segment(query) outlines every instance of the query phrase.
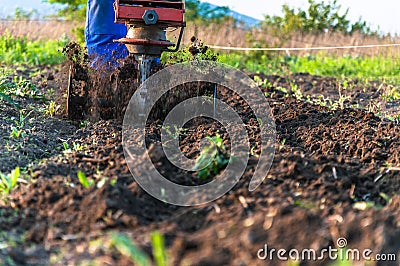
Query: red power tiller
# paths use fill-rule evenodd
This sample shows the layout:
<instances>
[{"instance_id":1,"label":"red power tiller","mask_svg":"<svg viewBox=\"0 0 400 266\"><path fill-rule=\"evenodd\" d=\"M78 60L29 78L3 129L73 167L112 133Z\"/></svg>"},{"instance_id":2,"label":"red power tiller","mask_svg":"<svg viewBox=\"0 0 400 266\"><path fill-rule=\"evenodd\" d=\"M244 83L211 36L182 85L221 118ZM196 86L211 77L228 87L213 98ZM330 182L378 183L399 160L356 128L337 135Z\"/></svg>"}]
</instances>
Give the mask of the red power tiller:
<instances>
[{"instance_id":1,"label":"red power tiller","mask_svg":"<svg viewBox=\"0 0 400 266\"><path fill-rule=\"evenodd\" d=\"M163 52L174 52L178 51L182 39L184 28L186 24L184 20L185 6L184 1L178 0L116 0L114 6L116 15L115 20L116 23L123 23L128 27L128 32L126 37L115 41L125 44L130 54L134 55L139 63L139 83L143 83L148 77L150 73L151 62L156 58L159 58ZM166 39L166 33L169 28L181 29L176 45Z\"/></svg>"},{"instance_id":2,"label":"red power tiller","mask_svg":"<svg viewBox=\"0 0 400 266\"><path fill-rule=\"evenodd\" d=\"M183 35L184 28L186 24L184 20L185 4L183 0L115 0L114 4L115 14L115 23L122 23L126 25L128 30L126 37L114 41L125 44L130 54L135 56L138 63L138 85L142 84L151 74L153 62L160 57L163 52L175 52L179 49ZM82 95L81 90L75 91L72 85L73 75L72 65L69 72L67 108L68 117L74 119L82 117L87 99L87 92ZM180 33L176 44L167 40L166 36L167 30L180 29ZM143 94L143 99L139 104L144 105L146 96Z\"/></svg>"}]
</instances>

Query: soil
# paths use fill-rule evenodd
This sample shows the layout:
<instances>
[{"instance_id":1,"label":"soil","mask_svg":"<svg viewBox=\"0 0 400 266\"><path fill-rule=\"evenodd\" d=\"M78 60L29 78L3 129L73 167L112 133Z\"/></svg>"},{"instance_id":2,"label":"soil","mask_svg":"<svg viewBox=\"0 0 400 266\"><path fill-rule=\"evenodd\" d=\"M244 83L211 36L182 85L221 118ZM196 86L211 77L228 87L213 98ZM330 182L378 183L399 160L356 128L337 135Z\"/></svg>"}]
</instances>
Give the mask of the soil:
<instances>
[{"instance_id":1,"label":"soil","mask_svg":"<svg viewBox=\"0 0 400 266\"><path fill-rule=\"evenodd\" d=\"M14 107L6 104L1 107L1 172L9 172L17 166L23 167L24 179L0 205L0 265L131 265L135 264L113 244L113 233L125 234L140 249L152 259L151 233L158 230L164 237L169 265L289 265L289 261L259 260L256 253L266 245L272 249L314 249L318 252L329 247L336 248L338 238L345 237L348 242L347 248L371 249L374 254L400 254L400 126L398 121L391 121L368 111L368 104L374 101L381 101L384 90L375 83L363 83L352 79L353 89L346 91L347 98L343 109L314 103L320 94L334 101L339 98L337 80L329 77L317 77L303 73L287 77L265 76L272 85L260 88L266 94L276 121L277 139L275 159L265 181L253 192L248 192L248 184L257 163L258 145L251 154L249 164L244 175L234 189L214 202L196 207L179 207L166 204L150 196L134 181L126 164L121 143L121 114L125 109L111 104L113 111L101 109L98 116L91 114L80 122L67 120L64 113L52 118L36 110L45 103L35 100L19 99L26 110L34 110L26 124L26 138L13 141L9 134L10 118L19 115ZM185 134L181 135L181 150L194 159L199 153L198 143L201 138L214 135L218 129L228 147L229 140L218 122L197 120L187 124ZM159 143L160 122L151 121L147 130L149 150L159 169L172 175L173 181L196 185L197 173L184 173L171 169ZM49 80L42 87L44 94L52 87L55 91L52 99L62 104L65 98L68 69L65 65L62 71L47 70L49 74L43 76ZM247 117L247 125L255 124L251 111L225 89L220 88L217 96L241 112L242 117ZM131 93L135 90L131 75L124 76L132 61L107 77L111 84L116 82ZM97 184L87 189L82 186L76 176L79 170ZM385 101L386 108L393 114L399 114L399 100ZM291 92L284 92L282 88L290 89L295 83L305 98L297 99ZM249 136L257 143L257 128L248 125ZM321 265L329 263L326 256L322 262L304 261L300 265ZM368 265L399 265L398 261L374 262ZM7 150L6 143L14 147L19 143L22 147ZM205 94L208 84L202 84ZM199 89L194 85L190 85L193 91ZM92 99L103 98L95 94ZM62 144L68 142L69 150Z\"/></svg>"}]
</instances>

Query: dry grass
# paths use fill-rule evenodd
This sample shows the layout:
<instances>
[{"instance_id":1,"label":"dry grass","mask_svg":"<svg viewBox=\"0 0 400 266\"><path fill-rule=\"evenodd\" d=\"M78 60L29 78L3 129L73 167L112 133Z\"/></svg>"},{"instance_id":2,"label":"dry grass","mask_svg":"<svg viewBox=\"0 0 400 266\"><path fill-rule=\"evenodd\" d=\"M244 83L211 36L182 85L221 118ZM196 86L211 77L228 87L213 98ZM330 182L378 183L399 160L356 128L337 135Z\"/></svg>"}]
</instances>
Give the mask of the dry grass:
<instances>
[{"instance_id":1,"label":"dry grass","mask_svg":"<svg viewBox=\"0 0 400 266\"><path fill-rule=\"evenodd\" d=\"M253 47L257 44L261 47L289 47L287 48L298 47L339 46L381 44L387 44L400 43L400 37L393 38L389 37L380 38L374 37L366 37L360 34L349 35L337 34L326 34L322 35L300 34L302 33L295 34L288 40L279 39L268 32L255 29L251 30L246 30L228 25L212 25L208 26L191 24L186 29L184 37L184 44L190 44L190 38L194 36L208 44L223 46L242 47ZM336 50L331 50L326 53L330 54L338 55L367 56L396 56L400 55L400 47L381 48L363 48ZM318 51L291 51L290 54L301 55L308 55L318 53ZM176 38L176 33L174 33L172 38Z\"/></svg>"},{"instance_id":2,"label":"dry grass","mask_svg":"<svg viewBox=\"0 0 400 266\"><path fill-rule=\"evenodd\" d=\"M296 34L289 40L282 40L272 35L268 32L255 29L251 30L245 30L228 24L224 25L209 25L209 26L189 24L185 31L183 43L189 45L191 36L195 36L207 44L238 47L252 47L257 44L262 47L304 47L327 46L361 45L374 44L385 44L400 43L400 37L393 38L387 37L383 38L369 37L362 36L361 34L357 35L348 36L341 34L309 35L311 34ZM65 34L73 41L74 37L72 29L79 25L72 22L64 21L12 21L2 20L0 23L0 35L7 30L15 36L27 36L31 39L42 39L46 40L53 39L58 39ZM361 56L400 56L400 47L390 47L388 48L348 49L327 51L328 54L332 54L340 56L344 55ZM318 51L289 52L294 55L306 55L318 53ZM171 39L177 39L179 31L175 31L168 34Z\"/></svg>"},{"instance_id":3,"label":"dry grass","mask_svg":"<svg viewBox=\"0 0 400 266\"><path fill-rule=\"evenodd\" d=\"M65 34L69 39L73 40L74 36L71 30L77 26L75 23L67 21L50 21L36 20L20 21L4 20L0 20L0 35L7 31L14 36L26 36L30 39L35 40L56 40L60 39Z\"/></svg>"}]
</instances>

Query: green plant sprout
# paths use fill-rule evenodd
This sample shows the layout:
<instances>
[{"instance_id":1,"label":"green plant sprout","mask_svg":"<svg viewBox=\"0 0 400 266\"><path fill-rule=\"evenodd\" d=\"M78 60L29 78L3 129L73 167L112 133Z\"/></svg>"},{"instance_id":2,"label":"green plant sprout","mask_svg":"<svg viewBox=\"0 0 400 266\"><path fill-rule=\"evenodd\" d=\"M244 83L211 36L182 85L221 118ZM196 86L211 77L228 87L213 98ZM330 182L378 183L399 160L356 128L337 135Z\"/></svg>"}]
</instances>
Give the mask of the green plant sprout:
<instances>
[{"instance_id":1,"label":"green plant sprout","mask_svg":"<svg viewBox=\"0 0 400 266\"><path fill-rule=\"evenodd\" d=\"M199 42L194 37L192 44L186 47L182 47L177 53L163 53L161 57L161 63L166 66L181 63L187 62L195 60L201 60L218 61L219 57L217 53L207 47L204 42Z\"/></svg>"},{"instance_id":2,"label":"green plant sprout","mask_svg":"<svg viewBox=\"0 0 400 266\"><path fill-rule=\"evenodd\" d=\"M10 135L12 138L17 139L21 137L24 138L26 134L24 132L22 129L19 129L15 127L12 127Z\"/></svg>"},{"instance_id":3,"label":"green plant sprout","mask_svg":"<svg viewBox=\"0 0 400 266\"><path fill-rule=\"evenodd\" d=\"M162 130L164 130L167 134L169 136L175 139L176 139L181 135L183 134L184 135L187 133L185 129L183 128L179 128L175 125L174 124L174 128L172 131L170 126L162 126Z\"/></svg>"},{"instance_id":4,"label":"green plant sprout","mask_svg":"<svg viewBox=\"0 0 400 266\"><path fill-rule=\"evenodd\" d=\"M19 109L20 107L20 105L16 102L8 95L2 92L1 91L3 90L0 84L0 99L1 99L14 106Z\"/></svg>"},{"instance_id":5,"label":"green plant sprout","mask_svg":"<svg viewBox=\"0 0 400 266\"><path fill-rule=\"evenodd\" d=\"M346 80L343 84L343 87L340 83L338 87L339 98L337 102L338 107L343 110L345 106L344 105L345 101L350 99L350 97L343 94L343 92L347 89L348 85L348 83Z\"/></svg>"},{"instance_id":6,"label":"green plant sprout","mask_svg":"<svg viewBox=\"0 0 400 266\"><path fill-rule=\"evenodd\" d=\"M74 142L73 143L73 150L77 152L82 151L86 148L87 148L87 144L81 145L80 143Z\"/></svg>"},{"instance_id":7,"label":"green plant sprout","mask_svg":"<svg viewBox=\"0 0 400 266\"><path fill-rule=\"evenodd\" d=\"M400 99L400 90L396 87L391 85L387 85L384 92L382 95L382 99L386 101L395 101Z\"/></svg>"},{"instance_id":8,"label":"green plant sprout","mask_svg":"<svg viewBox=\"0 0 400 266\"><path fill-rule=\"evenodd\" d=\"M273 87L272 83L267 79L263 79L256 75L257 76L254 76L253 80L256 82L259 87L268 88L269 88Z\"/></svg>"},{"instance_id":9,"label":"green plant sprout","mask_svg":"<svg viewBox=\"0 0 400 266\"><path fill-rule=\"evenodd\" d=\"M204 147L200 155L196 160L196 163L192 171L199 171L198 174L199 178L203 179L207 179L211 174L216 175L229 163L230 159L222 139L220 135L216 133L216 136L212 137L208 136L205 138L209 141L210 145Z\"/></svg>"},{"instance_id":10,"label":"green plant sprout","mask_svg":"<svg viewBox=\"0 0 400 266\"><path fill-rule=\"evenodd\" d=\"M0 193L3 194L9 194L11 191L16 185L20 176L20 169L21 168L17 167L9 174L7 175L0 173Z\"/></svg>"},{"instance_id":11,"label":"green plant sprout","mask_svg":"<svg viewBox=\"0 0 400 266\"><path fill-rule=\"evenodd\" d=\"M53 117L56 115L57 111L58 110L60 106L56 106L55 102L54 101L50 101L50 102L44 111L45 116L46 115L50 115L48 116Z\"/></svg>"},{"instance_id":12,"label":"green plant sprout","mask_svg":"<svg viewBox=\"0 0 400 266\"><path fill-rule=\"evenodd\" d=\"M348 259L347 256L348 253L346 248L339 248L338 251L338 256L336 260L330 264L328 265L331 266L352 266L352 262L349 257Z\"/></svg>"},{"instance_id":13,"label":"green plant sprout","mask_svg":"<svg viewBox=\"0 0 400 266\"><path fill-rule=\"evenodd\" d=\"M21 76L10 76L10 74L6 72L2 73L4 74L0 74L0 98L13 105L19 109L20 105L14 101L12 97L30 97L36 99L46 99L40 92L36 85L29 80Z\"/></svg>"},{"instance_id":14,"label":"green plant sprout","mask_svg":"<svg viewBox=\"0 0 400 266\"><path fill-rule=\"evenodd\" d=\"M290 85L291 91L294 96L297 100L301 100L303 99L303 95L301 90L299 89L298 85L291 81L290 80Z\"/></svg>"},{"instance_id":15,"label":"green plant sprout","mask_svg":"<svg viewBox=\"0 0 400 266\"><path fill-rule=\"evenodd\" d=\"M19 115L19 120L16 120L15 123L16 126L11 128L11 131L10 135L11 137L16 139L22 137L24 138L26 135L23 129L24 128L26 119L28 118L33 111L31 111L26 115L24 115L24 110L20 110Z\"/></svg>"},{"instance_id":16,"label":"green plant sprout","mask_svg":"<svg viewBox=\"0 0 400 266\"><path fill-rule=\"evenodd\" d=\"M64 151L69 151L69 144L67 142L63 142L63 145Z\"/></svg>"},{"instance_id":17,"label":"green plant sprout","mask_svg":"<svg viewBox=\"0 0 400 266\"><path fill-rule=\"evenodd\" d=\"M89 180L85 174L84 172L80 171L78 171L77 175L79 180L81 184L84 188L89 189L94 183L94 181L93 180Z\"/></svg>"},{"instance_id":18,"label":"green plant sprout","mask_svg":"<svg viewBox=\"0 0 400 266\"><path fill-rule=\"evenodd\" d=\"M72 143L72 149L70 146L67 142L63 142L63 145L64 153L71 153L73 151L78 152L82 151L88 147L88 145L86 144L83 145L79 143L75 142Z\"/></svg>"},{"instance_id":19,"label":"green plant sprout","mask_svg":"<svg viewBox=\"0 0 400 266\"><path fill-rule=\"evenodd\" d=\"M287 140L286 139L282 139L282 141L281 141L279 146L279 150L282 150L283 149L285 145Z\"/></svg>"},{"instance_id":20,"label":"green plant sprout","mask_svg":"<svg viewBox=\"0 0 400 266\"><path fill-rule=\"evenodd\" d=\"M27 115L24 115L24 110L20 110L19 115L19 120L15 122L17 127L22 128L24 127L26 119L30 116L33 111L34 110L30 111Z\"/></svg>"},{"instance_id":21,"label":"green plant sprout","mask_svg":"<svg viewBox=\"0 0 400 266\"><path fill-rule=\"evenodd\" d=\"M390 204L392 201L391 197L388 195L382 192L379 194L381 198L385 200L387 204Z\"/></svg>"},{"instance_id":22,"label":"green plant sprout","mask_svg":"<svg viewBox=\"0 0 400 266\"><path fill-rule=\"evenodd\" d=\"M152 245L153 255L155 262L156 266L167 266L167 257L165 249L164 239L162 235L159 232L155 231L157 232L153 232L151 236L151 241Z\"/></svg>"},{"instance_id":23,"label":"green plant sprout","mask_svg":"<svg viewBox=\"0 0 400 266\"><path fill-rule=\"evenodd\" d=\"M116 233L111 235L111 247L115 247L119 252L130 259L134 264L135 265L142 266L146 266L151 265L151 261L149 257L142 251L138 248L136 246L132 240L127 236L122 234L118 234Z\"/></svg>"},{"instance_id":24,"label":"green plant sprout","mask_svg":"<svg viewBox=\"0 0 400 266\"><path fill-rule=\"evenodd\" d=\"M253 145L250 150L250 155L255 157L258 158L260 157L259 154L256 153L255 150L257 147L257 145Z\"/></svg>"}]
</instances>

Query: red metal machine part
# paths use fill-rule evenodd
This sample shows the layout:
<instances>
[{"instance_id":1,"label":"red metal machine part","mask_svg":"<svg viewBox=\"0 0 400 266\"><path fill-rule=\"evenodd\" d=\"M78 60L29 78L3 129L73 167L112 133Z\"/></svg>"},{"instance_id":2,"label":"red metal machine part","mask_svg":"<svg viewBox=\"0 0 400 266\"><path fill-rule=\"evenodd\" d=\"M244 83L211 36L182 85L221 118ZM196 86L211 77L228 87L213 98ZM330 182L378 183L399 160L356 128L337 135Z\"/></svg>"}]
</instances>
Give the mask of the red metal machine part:
<instances>
[{"instance_id":1,"label":"red metal machine part","mask_svg":"<svg viewBox=\"0 0 400 266\"><path fill-rule=\"evenodd\" d=\"M185 4L182 0L115 0L114 7L116 15L115 20L116 23L123 23L128 27L128 32L126 37L115 41L123 43L127 46L128 51L135 56L139 63L140 73L139 82L143 83L147 78L150 73L150 66L154 58L159 58L163 52L176 52L179 48L182 39L184 28L186 25L184 20ZM180 28L180 33L176 44L167 40L166 35L167 28Z\"/></svg>"}]
</instances>

